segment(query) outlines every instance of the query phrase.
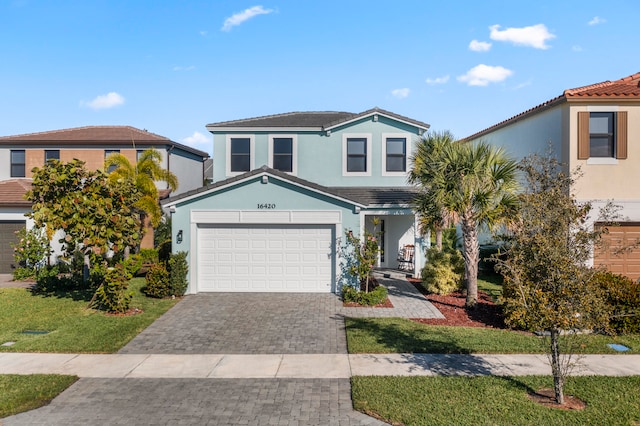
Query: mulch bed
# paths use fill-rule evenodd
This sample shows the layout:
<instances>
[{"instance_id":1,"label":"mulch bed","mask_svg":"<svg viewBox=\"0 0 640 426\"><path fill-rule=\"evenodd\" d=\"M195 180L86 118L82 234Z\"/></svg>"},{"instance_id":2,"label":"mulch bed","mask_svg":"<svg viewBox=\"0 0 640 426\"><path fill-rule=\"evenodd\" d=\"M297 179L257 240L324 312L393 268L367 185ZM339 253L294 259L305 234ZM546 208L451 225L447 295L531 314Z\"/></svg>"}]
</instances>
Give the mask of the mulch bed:
<instances>
[{"instance_id":1,"label":"mulch bed","mask_svg":"<svg viewBox=\"0 0 640 426\"><path fill-rule=\"evenodd\" d=\"M482 291L478 291L478 301L477 306L473 309L465 308L466 296L460 292L457 292L446 295L428 294L418 279L409 278L408 280L446 317L443 319L414 319L412 320L423 324L493 328L505 328L503 319L500 307L493 302L490 296Z\"/></svg>"}]
</instances>

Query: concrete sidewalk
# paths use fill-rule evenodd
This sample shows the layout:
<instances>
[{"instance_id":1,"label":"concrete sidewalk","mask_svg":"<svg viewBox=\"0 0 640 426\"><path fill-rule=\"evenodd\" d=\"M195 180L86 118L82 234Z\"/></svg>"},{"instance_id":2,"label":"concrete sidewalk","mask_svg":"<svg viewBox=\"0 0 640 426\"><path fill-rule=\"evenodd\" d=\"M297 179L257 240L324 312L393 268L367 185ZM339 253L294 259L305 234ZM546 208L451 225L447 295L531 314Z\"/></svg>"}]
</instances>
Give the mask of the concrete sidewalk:
<instances>
[{"instance_id":1,"label":"concrete sidewalk","mask_svg":"<svg viewBox=\"0 0 640 426\"><path fill-rule=\"evenodd\" d=\"M206 354L175 355L171 354L94 354L0 353L0 374L25 374L48 373L76 375L83 378L255 378L336 379L357 376L388 375L392 376L479 375L513 376L526 375L551 375L546 355L515 354L501 355L389 354ZM577 358L573 375L592 375L621 376L640 375L640 355L585 355Z\"/></svg>"}]
</instances>

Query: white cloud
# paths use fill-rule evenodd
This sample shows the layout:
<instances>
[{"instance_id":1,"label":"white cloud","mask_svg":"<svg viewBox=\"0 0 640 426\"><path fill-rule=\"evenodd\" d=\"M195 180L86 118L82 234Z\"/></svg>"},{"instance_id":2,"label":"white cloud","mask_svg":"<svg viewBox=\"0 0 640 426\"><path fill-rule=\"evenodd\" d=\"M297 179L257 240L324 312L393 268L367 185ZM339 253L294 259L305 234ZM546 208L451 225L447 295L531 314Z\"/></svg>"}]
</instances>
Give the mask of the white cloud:
<instances>
[{"instance_id":1,"label":"white cloud","mask_svg":"<svg viewBox=\"0 0 640 426\"><path fill-rule=\"evenodd\" d=\"M458 81L464 82L471 86L486 86L491 83L501 82L513 74L512 71L501 66L490 66L481 64L469 70L465 75L457 77Z\"/></svg>"},{"instance_id":2,"label":"white cloud","mask_svg":"<svg viewBox=\"0 0 640 426\"><path fill-rule=\"evenodd\" d=\"M606 19L602 18L598 17L600 16L595 16L593 19L588 22L588 25L592 26L604 23L606 22Z\"/></svg>"},{"instance_id":3,"label":"white cloud","mask_svg":"<svg viewBox=\"0 0 640 426\"><path fill-rule=\"evenodd\" d=\"M444 84L448 82L451 76L447 75L445 76L434 78L427 78L425 81L427 84L432 85Z\"/></svg>"},{"instance_id":4,"label":"white cloud","mask_svg":"<svg viewBox=\"0 0 640 426\"><path fill-rule=\"evenodd\" d=\"M582 52L583 50L583 48L579 45L576 45L572 46L572 51L577 52Z\"/></svg>"},{"instance_id":5,"label":"white cloud","mask_svg":"<svg viewBox=\"0 0 640 426\"><path fill-rule=\"evenodd\" d=\"M200 132L196 131L190 136L186 137L181 140L185 144L196 148L201 147L205 147L208 149L210 149L213 143L212 140L205 135Z\"/></svg>"},{"instance_id":6,"label":"white cloud","mask_svg":"<svg viewBox=\"0 0 640 426\"><path fill-rule=\"evenodd\" d=\"M245 10L229 17L225 20L223 25L221 29L223 31L229 31L235 26L237 26L250 19L256 16L264 14L269 14L273 12L273 9L264 9L263 6L254 6Z\"/></svg>"},{"instance_id":7,"label":"white cloud","mask_svg":"<svg viewBox=\"0 0 640 426\"><path fill-rule=\"evenodd\" d=\"M202 30L204 31L199 31L199 35L204 37L208 35L208 31Z\"/></svg>"},{"instance_id":8,"label":"white cloud","mask_svg":"<svg viewBox=\"0 0 640 426\"><path fill-rule=\"evenodd\" d=\"M410 89L408 88L401 88L399 89L395 89L391 91L391 94L395 97L399 99L402 99L408 97L410 93Z\"/></svg>"},{"instance_id":9,"label":"white cloud","mask_svg":"<svg viewBox=\"0 0 640 426\"><path fill-rule=\"evenodd\" d=\"M87 106L95 110L106 109L112 108L124 104L125 98L121 95L115 92L110 92L105 95L99 95L94 99L88 102L81 101L81 106Z\"/></svg>"},{"instance_id":10,"label":"white cloud","mask_svg":"<svg viewBox=\"0 0 640 426\"><path fill-rule=\"evenodd\" d=\"M469 46L468 46L470 50L478 52L485 52L490 50L492 45L491 43L487 42L482 42L475 39L470 42Z\"/></svg>"},{"instance_id":11,"label":"white cloud","mask_svg":"<svg viewBox=\"0 0 640 426\"><path fill-rule=\"evenodd\" d=\"M500 25L494 25L489 27L490 31L490 38L493 40L510 42L516 45L526 46L541 49L546 49L550 47L545 42L556 37L554 34L550 33L544 24L539 24L520 28L507 28L503 30L500 30Z\"/></svg>"},{"instance_id":12,"label":"white cloud","mask_svg":"<svg viewBox=\"0 0 640 426\"><path fill-rule=\"evenodd\" d=\"M173 69L173 71L190 71L195 70L196 67L192 65L190 66L185 66L187 67L179 66L175 66Z\"/></svg>"}]
</instances>

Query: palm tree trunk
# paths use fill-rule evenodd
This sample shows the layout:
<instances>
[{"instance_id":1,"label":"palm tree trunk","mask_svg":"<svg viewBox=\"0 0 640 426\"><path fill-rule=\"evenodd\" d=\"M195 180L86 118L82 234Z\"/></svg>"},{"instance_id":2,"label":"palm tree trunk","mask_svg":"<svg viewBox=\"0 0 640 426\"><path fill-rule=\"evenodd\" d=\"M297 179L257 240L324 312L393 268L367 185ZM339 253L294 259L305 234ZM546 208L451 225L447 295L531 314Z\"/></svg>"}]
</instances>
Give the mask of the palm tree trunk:
<instances>
[{"instance_id":1,"label":"palm tree trunk","mask_svg":"<svg viewBox=\"0 0 640 426\"><path fill-rule=\"evenodd\" d=\"M478 232L475 220L467 218L462 218L461 223L463 238L463 255L465 262L465 276L467 293L466 300L466 306L473 308L477 303L478 296L477 285L477 281L479 254Z\"/></svg>"},{"instance_id":2,"label":"palm tree trunk","mask_svg":"<svg viewBox=\"0 0 640 426\"><path fill-rule=\"evenodd\" d=\"M436 231L436 247L438 251L442 251L443 237L443 230L441 227L437 227L435 231Z\"/></svg>"},{"instance_id":3,"label":"palm tree trunk","mask_svg":"<svg viewBox=\"0 0 640 426\"><path fill-rule=\"evenodd\" d=\"M564 376L560 362L559 337L560 332L557 328L550 329L551 351L551 364L554 383L554 391L556 402L561 405L564 404L564 396L563 392L564 380Z\"/></svg>"}]
</instances>

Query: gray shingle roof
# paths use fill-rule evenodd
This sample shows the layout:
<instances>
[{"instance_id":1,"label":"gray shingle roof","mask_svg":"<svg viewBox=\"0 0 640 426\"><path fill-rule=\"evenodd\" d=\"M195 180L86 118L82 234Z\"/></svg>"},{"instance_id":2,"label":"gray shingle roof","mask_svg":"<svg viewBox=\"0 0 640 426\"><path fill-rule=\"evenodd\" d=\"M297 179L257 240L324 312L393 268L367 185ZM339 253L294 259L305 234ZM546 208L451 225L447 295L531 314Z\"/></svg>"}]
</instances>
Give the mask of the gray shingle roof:
<instances>
[{"instance_id":1,"label":"gray shingle roof","mask_svg":"<svg viewBox=\"0 0 640 426\"><path fill-rule=\"evenodd\" d=\"M429 124L381 109L376 107L361 113L339 112L332 111L310 112L293 112L236 120L213 123L206 125L207 129L211 131L218 131L231 130L237 128L308 128L312 130L320 130L332 128L341 125L341 124L371 115L378 114L387 116L393 119L408 123L422 129L426 130L430 127Z\"/></svg>"},{"instance_id":2,"label":"gray shingle roof","mask_svg":"<svg viewBox=\"0 0 640 426\"><path fill-rule=\"evenodd\" d=\"M328 187L311 182L265 166L262 167L185 193L160 201L162 205L174 204L181 200L231 185L237 182L243 181L252 177L267 173L306 188L338 198L342 199L361 206L392 206L396 205L400 207L406 206L412 200L416 193L414 188L409 186L405 187Z\"/></svg>"}]
</instances>

